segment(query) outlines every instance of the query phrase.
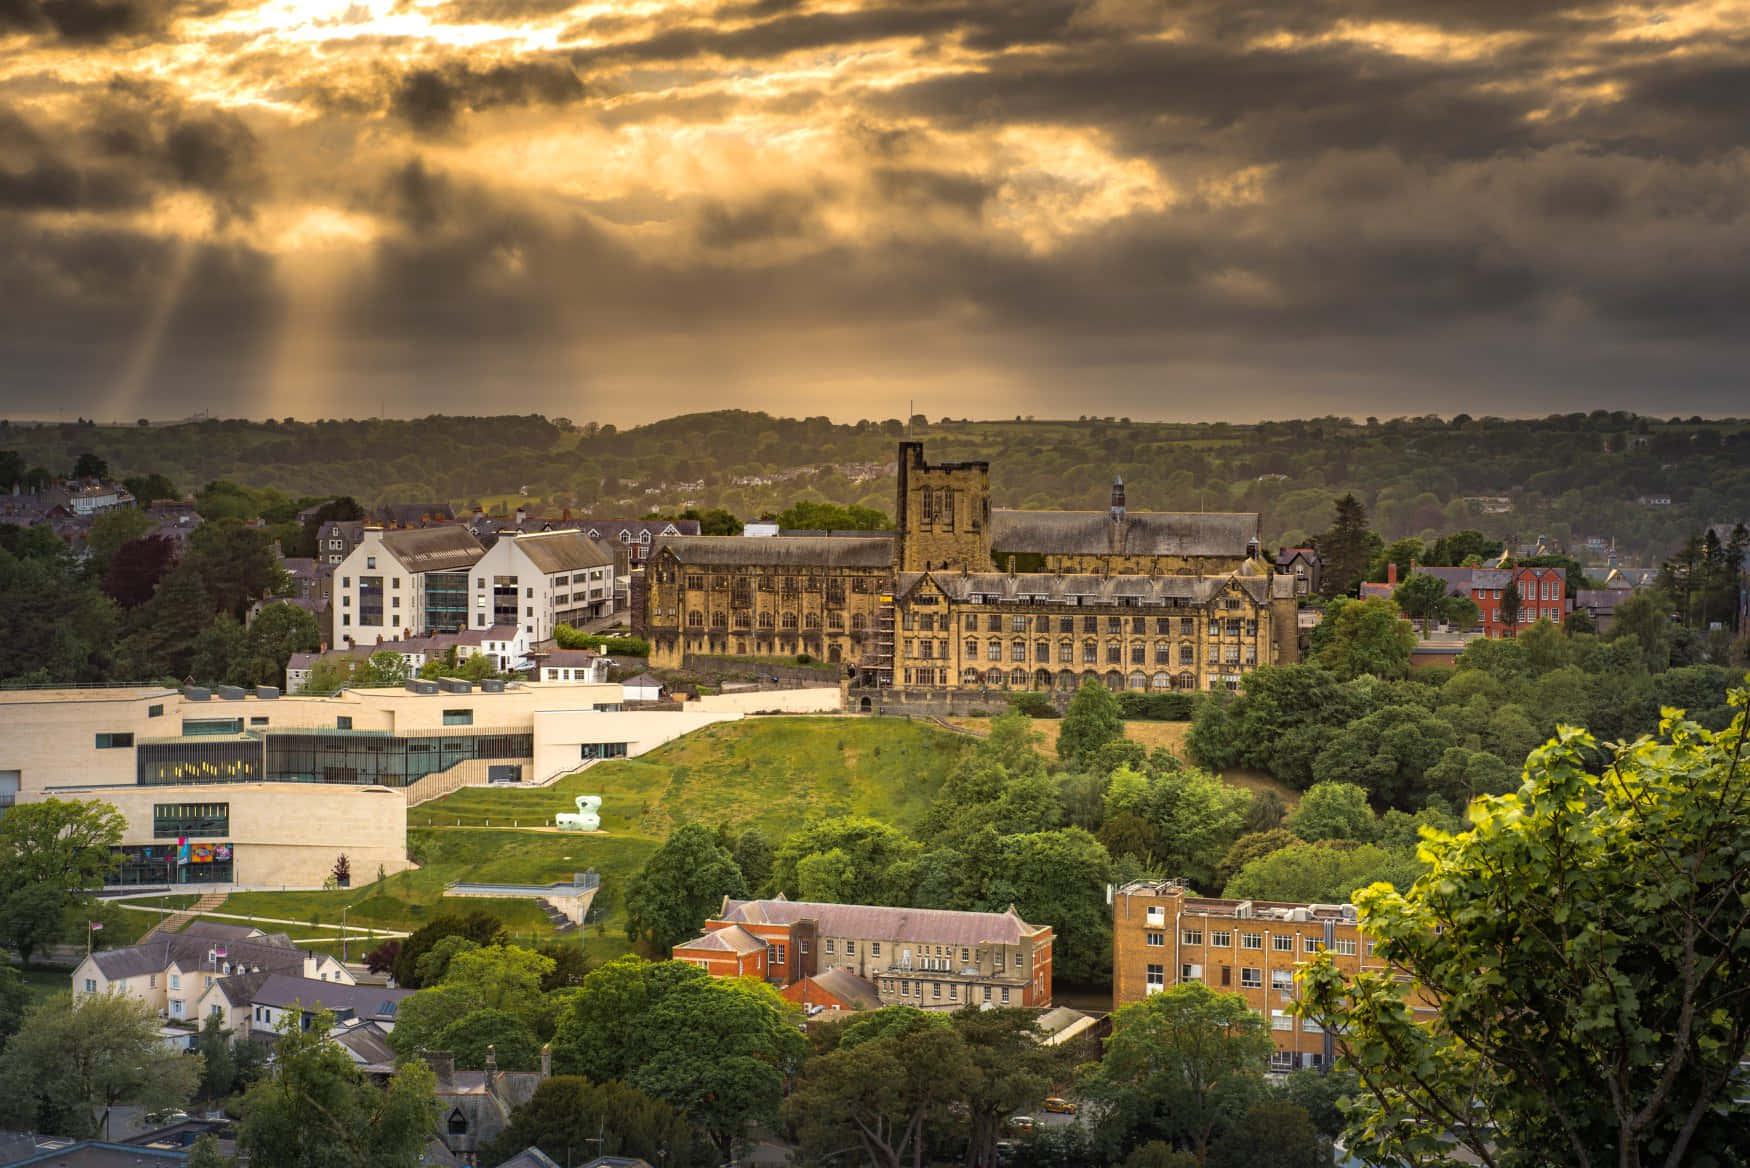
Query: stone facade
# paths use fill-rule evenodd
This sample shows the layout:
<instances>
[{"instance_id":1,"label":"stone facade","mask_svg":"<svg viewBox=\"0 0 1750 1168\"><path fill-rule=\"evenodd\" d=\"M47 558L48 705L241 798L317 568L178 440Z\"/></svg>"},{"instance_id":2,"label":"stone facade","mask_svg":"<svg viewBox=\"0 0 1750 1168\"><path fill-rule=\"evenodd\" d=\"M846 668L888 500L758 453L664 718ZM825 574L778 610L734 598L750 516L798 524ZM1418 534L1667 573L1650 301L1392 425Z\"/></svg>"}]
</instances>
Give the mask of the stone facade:
<instances>
[{"instance_id":1,"label":"stone facade","mask_svg":"<svg viewBox=\"0 0 1750 1168\"><path fill-rule=\"evenodd\" d=\"M1131 513L1116 481L1107 512L991 510L987 462L927 464L920 443L899 446L895 532L829 537L700 537L664 540L651 559L643 624L656 668L681 668L700 655L769 657L805 653L843 666L856 688L938 690L1071 690L1091 678L1118 690L1237 689L1244 671L1299 659L1294 582L1259 559L1257 514ZM1020 559L1045 571L1015 571Z\"/></svg>"}]
</instances>

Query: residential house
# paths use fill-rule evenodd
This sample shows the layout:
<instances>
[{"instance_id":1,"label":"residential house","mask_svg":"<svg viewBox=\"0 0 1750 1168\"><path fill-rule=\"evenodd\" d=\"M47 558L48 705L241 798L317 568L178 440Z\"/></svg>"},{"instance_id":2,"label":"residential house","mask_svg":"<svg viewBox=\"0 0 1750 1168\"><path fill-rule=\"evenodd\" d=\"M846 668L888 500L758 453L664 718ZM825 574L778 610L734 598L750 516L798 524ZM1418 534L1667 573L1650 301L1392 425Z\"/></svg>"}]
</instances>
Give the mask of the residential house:
<instances>
[{"instance_id":1,"label":"residential house","mask_svg":"<svg viewBox=\"0 0 1750 1168\"><path fill-rule=\"evenodd\" d=\"M576 529L524 534L504 531L472 566L473 588L472 618L463 627L484 628L501 625L519 625L531 645L551 639L558 624L582 624L614 611L614 571L612 554Z\"/></svg>"},{"instance_id":2,"label":"residential house","mask_svg":"<svg viewBox=\"0 0 1750 1168\"><path fill-rule=\"evenodd\" d=\"M512 1110L530 1099L539 1085L550 1073L550 1054L543 1048L540 1072L499 1071L490 1049L483 1071L457 1070L450 1052L427 1051L420 1054L436 1075L437 1136L448 1152L467 1164L477 1163L479 1152L497 1138L508 1124Z\"/></svg>"},{"instance_id":3,"label":"residential house","mask_svg":"<svg viewBox=\"0 0 1750 1168\"><path fill-rule=\"evenodd\" d=\"M1577 590L1574 599L1574 609L1588 613L1600 634L1608 632L1613 623L1616 608L1633 594L1633 589L1625 587Z\"/></svg>"},{"instance_id":4,"label":"residential house","mask_svg":"<svg viewBox=\"0 0 1750 1168\"><path fill-rule=\"evenodd\" d=\"M69 491L68 505L75 516L86 517L124 506L132 505L135 501L134 496L118 483L89 480L85 480Z\"/></svg>"},{"instance_id":5,"label":"residential house","mask_svg":"<svg viewBox=\"0 0 1750 1168\"><path fill-rule=\"evenodd\" d=\"M394 639L433 632L455 632L476 624L468 619L470 572L486 553L469 531L457 525L389 531L376 527L365 527L360 541L336 568L336 642L371 646L381 639Z\"/></svg>"},{"instance_id":6,"label":"residential house","mask_svg":"<svg viewBox=\"0 0 1750 1168\"><path fill-rule=\"evenodd\" d=\"M628 702L653 702L662 700L664 687L661 681L649 673L644 673L621 683L624 700Z\"/></svg>"},{"instance_id":7,"label":"residential house","mask_svg":"<svg viewBox=\"0 0 1750 1168\"><path fill-rule=\"evenodd\" d=\"M809 1017L824 1013L835 1015L841 1012L878 1009L881 1005L879 985L844 969L829 969L820 973L794 981L780 992L782 997L801 1006Z\"/></svg>"},{"instance_id":8,"label":"residential house","mask_svg":"<svg viewBox=\"0 0 1750 1168\"><path fill-rule=\"evenodd\" d=\"M1013 908L995 913L798 902L780 896L774 899L739 901L728 898L700 936L673 948L673 959L694 963L716 977L756 977L782 987L838 969L877 985L881 1005L905 1004L927 1009L954 1009L970 1004L1050 1006L1053 929L1026 923Z\"/></svg>"},{"instance_id":9,"label":"residential house","mask_svg":"<svg viewBox=\"0 0 1750 1168\"><path fill-rule=\"evenodd\" d=\"M330 520L319 526L317 534L317 560L332 565L340 565L361 542L367 524L362 520Z\"/></svg>"},{"instance_id":10,"label":"residential house","mask_svg":"<svg viewBox=\"0 0 1750 1168\"><path fill-rule=\"evenodd\" d=\"M1565 568L1518 565L1494 568L1476 567L1441 567L1412 564L1412 573L1434 576L1446 582L1449 594L1469 597L1479 607L1479 628L1487 638L1496 639L1510 635L1543 619L1559 625L1575 605L1566 594L1566 572ZM1362 598L1392 598L1400 582L1396 563L1388 563L1386 583L1364 583L1361 587ZM1520 598L1520 605L1516 623L1508 624L1501 615L1501 600L1510 583L1516 583Z\"/></svg>"},{"instance_id":11,"label":"residential house","mask_svg":"<svg viewBox=\"0 0 1750 1168\"><path fill-rule=\"evenodd\" d=\"M606 682L614 661L591 650L552 650L535 655L538 681L579 681Z\"/></svg>"},{"instance_id":12,"label":"residential house","mask_svg":"<svg viewBox=\"0 0 1750 1168\"><path fill-rule=\"evenodd\" d=\"M457 518L451 504L438 502L405 502L386 504L376 509L376 516L387 528L415 528L454 523Z\"/></svg>"},{"instance_id":13,"label":"residential house","mask_svg":"<svg viewBox=\"0 0 1750 1168\"><path fill-rule=\"evenodd\" d=\"M1296 597L1305 597L1322 592L1322 572L1321 563L1316 549L1309 547L1282 548L1275 560L1275 569L1278 574L1292 576L1295 581L1294 593Z\"/></svg>"},{"instance_id":14,"label":"residential house","mask_svg":"<svg viewBox=\"0 0 1750 1168\"><path fill-rule=\"evenodd\" d=\"M1329 952L1342 972L1385 971L1388 965L1374 956L1373 943L1360 930L1354 906L1191 897L1180 882L1139 882L1124 885L1113 894L1113 1008L1140 1001L1173 985L1200 983L1223 993L1239 994L1251 1009L1268 1020L1275 1047L1269 1063L1273 1071L1332 1067L1336 1054L1333 1037L1314 1021L1295 1018L1295 970L1319 952ZM1411 1008L1425 1020L1435 1009L1426 998L1412 996Z\"/></svg>"},{"instance_id":15,"label":"residential house","mask_svg":"<svg viewBox=\"0 0 1750 1168\"><path fill-rule=\"evenodd\" d=\"M182 933L159 934L128 948L95 951L84 958L70 976L74 998L116 992L141 1000L168 1019L198 1020L203 999L219 980L239 974L273 973L344 985L354 984L354 976L334 957L300 949L282 934L266 934L258 929L195 921ZM204 1009L210 1014L222 1003L208 999Z\"/></svg>"},{"instance_id":16,"label":"residential house","mask_svg":"<svg viewBox=\"0 0 1750 1168\"><path fill-rule=\"evenodd\" d=\"M400 1002L416 991L350 982L344 984L313 978L272 973L257 979L251 977L245 986L250 1008L245 1020L248 1033L253 1035L278 1034L288 1015L297 1011L300 1029L309 1030L318 1012L325 1009L332 1014L336 1023L369 1022L386 1032L393 1029ZM217 983L209 993L221 992Z\"/></svg>"}]
</instances>

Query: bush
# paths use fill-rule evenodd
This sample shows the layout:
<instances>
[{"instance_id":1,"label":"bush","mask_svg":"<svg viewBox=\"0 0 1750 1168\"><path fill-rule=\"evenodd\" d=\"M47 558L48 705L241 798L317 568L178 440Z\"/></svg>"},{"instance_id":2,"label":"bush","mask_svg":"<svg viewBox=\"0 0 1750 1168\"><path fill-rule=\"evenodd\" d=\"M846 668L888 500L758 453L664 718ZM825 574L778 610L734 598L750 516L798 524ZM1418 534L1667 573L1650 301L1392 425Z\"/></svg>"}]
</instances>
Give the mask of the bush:
<instances>
[{"instance_id":1,"label":"bush","mask_svg":"<svg viewBox=\"0 0 1750 1168\"><path fill-rule=\"evenodd\" d=\"M1048 695L1040 692L1020 692L1009 695L1008 701L1012 711L1034 718L1055 718L1059 716Z\"/></svg>"},{"instance_id":2,"label":"bush","mask_svg":"<svg viewBox=\"0 0 1750 1168\"><path fill-rule=\"evenodd\" d=\"M1117 694L1121 718L1128 720L1190 721L1195 713L1196 703L1195 694L1184 692L1148 693L1127 691Z\"/></svg>"},{"instance_id":3,"label":"bush","mask_svg":"<svg viewBox=\"0 0 1750 1168\"><path fill-rule=\"evenodd\" d=\"M556 644L562 649L590 649L614 656L649 657L649 645L646 639L635 637L610 637L580 632L570 625L562 623L556 627L554 637Z\"/></svg>"}]
</instances>

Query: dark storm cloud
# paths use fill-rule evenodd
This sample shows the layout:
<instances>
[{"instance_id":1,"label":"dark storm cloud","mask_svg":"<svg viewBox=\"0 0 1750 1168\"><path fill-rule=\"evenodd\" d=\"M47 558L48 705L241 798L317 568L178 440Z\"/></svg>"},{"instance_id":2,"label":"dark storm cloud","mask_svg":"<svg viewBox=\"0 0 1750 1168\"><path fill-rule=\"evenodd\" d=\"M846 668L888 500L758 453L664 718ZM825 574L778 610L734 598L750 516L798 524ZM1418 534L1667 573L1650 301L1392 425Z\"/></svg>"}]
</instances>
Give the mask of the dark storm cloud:
<instances>
[{"instance_id":1,"label":"dark storm cloud","mask_svg":"<svg viewBox=\"0 0 1750 1168\"><path fill-rule=\"evenodd\" d=\"M128 36L161 32L174 16L207 13L222 10L225 4L212 0L0 0L0 33L11 30L54 37L73 42L95 43Z\"/></svg>"},{"instance_id":2,"label":"dark storm cloud","mask_svg":"<svg viewBox=\"0 0 1750 1168\"><path fill-rule=\"evenodd\" d=\"M392 99L392 110L416 130L432 133L450 128L463 111L515 105L563 105L583 99L586 88L565 61L532 59L477 67L456 61L440 67L414 69L402 77Z\"/></svg>"}]
</instances>

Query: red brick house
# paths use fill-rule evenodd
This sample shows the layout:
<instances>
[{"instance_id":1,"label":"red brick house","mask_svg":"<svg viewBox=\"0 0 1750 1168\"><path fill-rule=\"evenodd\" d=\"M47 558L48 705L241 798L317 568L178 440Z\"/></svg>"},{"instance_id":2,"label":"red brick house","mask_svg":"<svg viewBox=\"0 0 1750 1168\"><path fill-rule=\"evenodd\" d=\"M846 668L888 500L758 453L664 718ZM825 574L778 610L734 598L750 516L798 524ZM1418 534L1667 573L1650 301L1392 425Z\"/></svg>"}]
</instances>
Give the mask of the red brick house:
<instances>
[{"instance_id":1,"label":"red brick house","mask_svg":"<svg viewBox=\"0 0 1750 1168\"><path fill-rule=\"evenodd\" d=\"M673 948L673 959L694 963L717 977L754 976L783 988L838 969L876 986L881 1005L905 1004L927 1009L954 1009L971 1003L1049 1008L1052 989L1052 928L1026 923L1012 907L1003 914L790 901L780 898L742 902L726 898L718 917L706 922L701 936Z\"/></svg>"},{"instance_id":2,"label":"red brick house","mask_svg":"<svg viewBox=\"0 0 1750 1168\"><path fill-rule=\"evenodd\" d=\"M1575 603L1566 594L1566 569L1555 567L1512 566L1499 568L1469 567L1435 567L1412 564L1412 573L1436 576L1445 581L1452 595L1468 596L1479 608L1479 626L1487 638L1497 639L1521 631L1542 619L1559 625L1573 609ZM1361 588L1362 598L1380 597L1390 599L1399 583L1396 563L1387 565L1387 580L1384 584L1364 583ZM1520 607L1516 624L1509 626L1501 616L1501 597L1511 581L1516 581L1520 597Z\"/></svg>"}]
</instances>

